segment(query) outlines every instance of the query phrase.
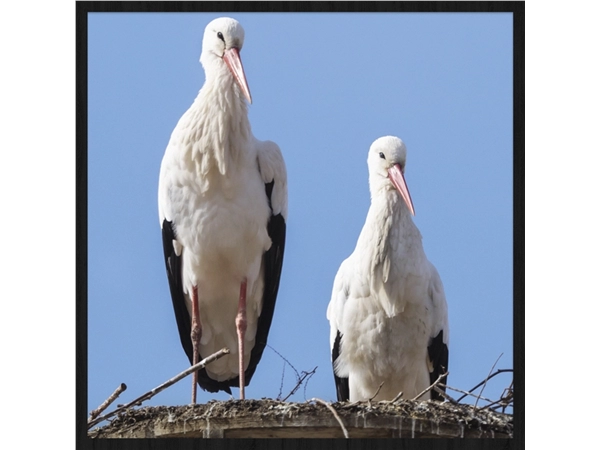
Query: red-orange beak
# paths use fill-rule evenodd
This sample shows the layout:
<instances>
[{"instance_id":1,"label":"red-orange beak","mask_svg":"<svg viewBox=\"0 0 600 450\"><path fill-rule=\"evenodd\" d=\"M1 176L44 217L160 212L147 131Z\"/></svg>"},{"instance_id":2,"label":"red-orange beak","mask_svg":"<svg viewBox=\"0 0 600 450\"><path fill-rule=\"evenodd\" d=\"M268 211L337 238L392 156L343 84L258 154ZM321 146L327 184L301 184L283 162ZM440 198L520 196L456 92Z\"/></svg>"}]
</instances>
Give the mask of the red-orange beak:
<instances>
[{"instance_id":1,"label":"red-orange beak","mask_svg":"<svg viewBox=\"0 0 600 450\"><path fill-rule=\"evenodd\" d=\"M414 217L415 213L410 194L403 174L401 168L399 164L394 164L388 171L389 177L392 182L396 188L399 192L408 208Z\"/></svg>"},{"instance_id":2,"label":"red-orange beak","mask_svg":"<svg viewBox=\"0 0 600 450\"><path fill-rule=\"evenodd\" d=\"M231 48L226 50L223 56L223 59L227 65L234 76L238 84L247 100L252 103L251 95L249 89L240 57L238 48Z\"/></svg>"}]
</instances>

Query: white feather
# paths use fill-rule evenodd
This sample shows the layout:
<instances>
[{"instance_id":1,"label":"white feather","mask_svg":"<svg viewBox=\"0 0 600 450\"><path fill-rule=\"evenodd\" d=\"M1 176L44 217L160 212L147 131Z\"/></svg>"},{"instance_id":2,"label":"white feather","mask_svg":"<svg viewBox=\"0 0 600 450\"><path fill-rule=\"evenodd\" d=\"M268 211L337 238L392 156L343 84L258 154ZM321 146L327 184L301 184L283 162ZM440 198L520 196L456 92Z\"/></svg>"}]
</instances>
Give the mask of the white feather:
<instances>
[{"instance_id":1,"label":"white feather","mask_svg":"<svg viewBox=\"0 0 600 450\"><path fill-rule=\"evenodd\" d=\"M331 326L330 343L332 349L338 330L342 335L340 355L335 363L335 371L338 376L349 379L350 401L371 399L383 381L377 400L391 400L400 392L404 393L403 398L412 398L430 385L427 347L431 339L444 329L444 343L448 343L447 306L441 280L436 269L427 259L423 250L421 234L412 220L410 211L387 176L387 168L393 163L405 164L406 152L403 142L396 138L381 138L371 146L368 159L371 200L371 205L354 251L341 265L335 279L327 314ZM380 151L384 153L385 159L379 156Z\"/></svg>"}]
</instances>

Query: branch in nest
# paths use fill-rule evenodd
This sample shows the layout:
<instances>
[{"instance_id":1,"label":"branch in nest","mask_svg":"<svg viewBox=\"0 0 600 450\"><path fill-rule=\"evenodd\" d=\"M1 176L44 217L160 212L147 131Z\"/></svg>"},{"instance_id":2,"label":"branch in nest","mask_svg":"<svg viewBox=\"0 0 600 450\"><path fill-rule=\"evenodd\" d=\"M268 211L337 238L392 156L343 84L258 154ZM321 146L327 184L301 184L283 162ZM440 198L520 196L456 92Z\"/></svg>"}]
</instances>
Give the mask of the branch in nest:
<instances>
[{"instance_id":1,"label":"branch in nest","mask_svg":"<svg viewBox=\"0 0 600 450\"><path fill-rule=\"evenodd\" d=\"M122 382L119 387L96 409L91 411L88 421L89 422L97 417L102 412L112 403L116 400L121 393L127 389L127 386Z\"/></svg>"},{"instance_id":2,"label":"branch in nest","mask_svg":"<svg viewBox=\"0 0 600 450\"><path fill-rule=\"evenodd\" d=\"M145 401L184 378L190 374L198 370L203 368L210 363L229 353L229 349L224 348L213 354L196 364L190 367L176 376L167 381L162 384L125 405L124 405L109 413L88 422L88 429L97 424L116 414L134 406L139 405L144 401Z\"/></svg>"},{"instance_id":3,"label":"branch in nest","mask_svg":"<svg viewBox=\"0 0 600 450\"><path fill-rule=\"evenodd\" d=\"M453 390L457 392L463 393L464 395L457 400L457 403L459 403L461 399L467 396L478 397L478 395L474 394L471 392L467 392L463 390L446 385L440 382L440 386L444 387L447 389ZM493 401L489 399L484 397L479 397L482 399L488 402L492 402Z\"/></svg>"},{"instance_id":4,"label":"branch in nest","mask_svg":"<svg viewBox=\"0 0 600 450\"><path fill-rule=\"evenodd\" d=\"M457 400L456 400L450 396L443 390L438 386L434 386L433 389L451 403L454 404L459 404Z\"/></svg>"},{"instance_id":5,"label":"branch in nest","mask_svg":"<svg viewBox=\"0 0 600 450\"><path fill-rule=\"evenodd\" d=\"M296 385L288 395L283 399L280 401L284 402L297 391L307 377L310 376L314 375L318 366L316 366L312 371L308 372L303 371L303 376L299 377Z\"/></svg>"},{"instance_id":6,"label":"branch in nest","mask_svg":"<svg viewBox=\"0 0 600 450\"><path fill-rule=\"evenodd\" d=\"M513 369L498 369L494 374L490 375L484 380L482 381L467 392L463 391L458 391L463 393L465 394L456 400L459 402L464 398L469 395L473 395L472 392L473 391L484 384L485 383L492 378L501 373L508 372L513 372Z\"/></svg>"},{"instance_id":7,"label":"branch in nest","mask_svg":"<svg viewBox=\"0 0 600 450\"><path fill-rule=\"evenodd\" d=\"M313 398L307 401L310 402L314 402L322 404L326 406L332 413L340 425L341 428L346 439L348 439L349 435L347 430L344 425L341 419L335 410L331 405L331 404L321 399L317 398Z\"/></svg>"},{"instance_id":8,"label":"branch in nest","mask_svg":"<svg viewBox=\"0 0 600 450\"><path fill-rule=\"evenodd\" d=\"M400 391L391 401L391 403L394 403L399 400L402 396L403 395L403 391Z\"/></svg>"},{"instance_id":9,"label":"branch in nest","mask_svg":"<svg viewBox=\"0 0 600 450\"><path fill-rule=\"evenodd\" d=\"M274 352L286 363L295 371L297 378L301 377L300 376L298 372L294 366L280 353L271 346L272 345L266 344L267 346L268 347Z\"/></svg>"},{"instance_id":10,"label":"branch in nest","mask_svg":"<svg viewBox=\"0 0 600 450\"><path fill-rule=\"evenodd\" d=\"M300 379L300 375L294 366L280 353L276 350L271 346L271 345L267 344L266 345L284 361L284 368L283 368L281 381L279 394L278 395L278 400L281 396L283 386L285 371L285 364L289 365L294 371L296 375L297 379Z\"/></svg>"},{"instance_id":11,"label":"branch in nest","mask_svg":"<svg viewBox=\"0 0 600 450\"><path fill-rule=\"evenodd\" d=\"M302 371L302 375L300 375L296 368L280 353L276 350L270 345L266 344L269 348L279 356L284 362L284 369L283 369L280 387L279 393L277 397L278 400L284 402L291 396L296 393L299 388L306 379L306 381L313 375L314 375L318 366L316 366L311 372ZM294 371L296 375L297 382L295 386L291 391L285 398L281 399L283 385L285 372L285 364L289 365ZM306 384L305 386L305 397L306 395Z\"/></svg>"},{"instance_id":12,"label":"branch in nest","mask_svg":"<svg viewBox=\"0 0 600 450\"><path fill-rule=\"evenodd\" d=\"M513 382L511 382L510 386L504 389L503 393L500 399L496 401L491 403L482 409L489 408L494 411L502 407L504 413L507 406L511 406L513 399ZM498 406L491 407L496 404Z\"/></svg>"},{"instance_id":13,"label":"branch in nest","mask_svg":"<svg viewBox=\"0 0 600 450\"><path fill-rule=\"evenodd\" d=\"M505 409L506 407L511 405L512 399L507 400L508 399L504 398L504 397L491 403L481 408L482 410L490 408L488 409L495 411L500 408L504 408Z\"/></svg>"},{"instance_id":14,"label":"branch in nest","mask_svg":"<svg viewBox=\"0 0 600 450\"><path fill-rule=\"evenodd\" d=\"M501 353L493 365L488 374L488 375L484 381L484 382L483 386L475 403L474 407L476 408L480 397L484 390L491 374L497 363L500 358L502 357L503 353Z\"/></svg>"},{"instance_id":15,"label":"branch in nest","mask_svg":"<svg viewBox=\"0 0 600 450\"><path fill-rule=\"evenodd\" d=\"M282 394L284 381L285 373L285 362L284 362L281 379L279 392L277 398L278 399L280 399Z\"/></svg>"},{"instance_id":16,"label":"branch in nest","mask_svg":"<svg viewBox=\"0 0 600 450\"><path fill-rule=\"evenodd\" d=\"M422 392L412 399L412 401L416 401L417 400L425 394L435 387L440 383L442 379L446 378L450 372L446 372L446 373L439 375L436 381L427 388L424 390Z\"/></svg>"},{"instance_id":17,"label":"branch in nest","mask_svg":"<svg viewBox=\"0 0 600 450\"><path fill-rule=\"evenodd\" d=\"M367 400L369 407L371 407L371 402L378 394L382 387L384 383L385 382L381 382L379 386L373 396Z\"/></svg>"}]
</instances>

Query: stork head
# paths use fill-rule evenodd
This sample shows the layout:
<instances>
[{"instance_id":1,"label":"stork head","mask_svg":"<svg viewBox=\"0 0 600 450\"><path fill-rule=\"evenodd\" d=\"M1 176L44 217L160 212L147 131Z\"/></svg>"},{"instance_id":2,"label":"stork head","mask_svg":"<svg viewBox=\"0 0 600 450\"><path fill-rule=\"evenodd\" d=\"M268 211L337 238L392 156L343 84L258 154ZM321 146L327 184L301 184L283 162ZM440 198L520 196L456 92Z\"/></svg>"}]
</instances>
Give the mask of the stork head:
<instances>
[{"instance_id":1,"label":"stork head","mask_svg":"<svg viewBox=\"0 0 600 450\"><path fill-rule=\"evenodd\" d=\"M369 169L369 179L372 196L383 190L392 189L396 189L404 201L410 212L414 215L415 213L410 194L404 177L404 173L406 161L406 147L402 140L394 136L384 136L374 141L370 148L367 161Z\"/></svg>"},{"instance_id":2,"label":"stork head","mask_svg":"<svg viewBox=\"0 0 600 450\"><path fill-rule=\"evenodd\" d=\"M214 66L225 63L249 103L252 102L251 96L240 57L240 52L244 42L244 30L239 22L234 19L225 17L215 19L209 23L205 29L202 45L202 52L200 60L207 74Z\"/></svg>"}]
</instances>

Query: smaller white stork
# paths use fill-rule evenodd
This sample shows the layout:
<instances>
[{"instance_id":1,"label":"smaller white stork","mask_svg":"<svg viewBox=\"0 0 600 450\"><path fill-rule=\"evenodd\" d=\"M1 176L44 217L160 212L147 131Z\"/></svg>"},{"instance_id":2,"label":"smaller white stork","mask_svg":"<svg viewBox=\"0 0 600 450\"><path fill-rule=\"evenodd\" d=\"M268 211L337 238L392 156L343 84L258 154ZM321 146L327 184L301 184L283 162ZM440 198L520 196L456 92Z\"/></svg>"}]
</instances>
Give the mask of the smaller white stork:
<instances>
[{"instance_id":1,"label":"smaller white stork","mask_svg":"<svg viewBox=\"0 0 600 450\"><path fill-rule=\"evenodd\" d=\"M230 386L240 386L240 398L245 398L244 387L248 385L265 348L274 310L282 266L286 229L287 205L287 180L285 164L278 145L270 141L259 141L252 135L247 110L251 97L239 53L244 41L244 30L236 19L220 18L210 22L205 29L200 60L205 71L205 82L193 104L181 118L173 131L161 164L158 194L159 214L168 280L181 343L192 365L227 346L231 353L193 374L192 403L196 403L196 384L210 392L225 391L231 394Z\"/></svg>"},{"instance_id":2,"label":"smaller white stork","mask_svg":"<svg viewBox=\"0 0 600 450\"><path fill-rule=\"evenodd\" d=\"M424 390L448 369L448 350L449 334L446 299L440 277L436 269L427 259L423 249L421 235L413 221L414 209L404 175L406 148L402 140L392 136L378 138L371 146L368 155L368 162L371 205L354 251L341 265L335 278L327 315L331 327L330 342L338 401L391 400L401 392L404 398L412 399ZM421 399L442 399L438 393L429 391Z\"/></svg>"}]
</instances>

